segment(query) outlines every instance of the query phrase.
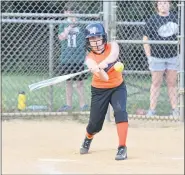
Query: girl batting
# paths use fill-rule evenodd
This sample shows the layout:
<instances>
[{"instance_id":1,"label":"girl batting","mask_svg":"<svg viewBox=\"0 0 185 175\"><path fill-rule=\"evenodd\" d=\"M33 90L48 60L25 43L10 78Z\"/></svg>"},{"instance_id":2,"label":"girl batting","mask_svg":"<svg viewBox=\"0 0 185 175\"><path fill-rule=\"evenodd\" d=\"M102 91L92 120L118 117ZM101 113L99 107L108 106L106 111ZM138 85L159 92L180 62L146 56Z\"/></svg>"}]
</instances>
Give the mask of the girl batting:
<instances>
[{"instance_id":1,"label":"girl batting","mask_svg":"<svg viewBox=\"0 0 185 175\"><path fill-rule=\"evenodd\" d=\"M80 154L87 154L89 150L90 146L95 134L101 131L105 118L108 109L109 103L112 105L114 112L115 119L119 141L117 154L116 155L115 160L123 160L127 158L127 150L126 143L128 127L128 115L126 109L127 96L127 92L122 73L115 70L113 65L117 62L119 55L119 45L115 41L107 44L107 35L102 24L98 23L92 23L87 26L85 30L86 43L89 53L86 58L86 65L91 71L93 75L91 87L91 104L90 117L89 122L86 129L86 135L82 145L80 149Z\"/></svg>"}]
</instances>

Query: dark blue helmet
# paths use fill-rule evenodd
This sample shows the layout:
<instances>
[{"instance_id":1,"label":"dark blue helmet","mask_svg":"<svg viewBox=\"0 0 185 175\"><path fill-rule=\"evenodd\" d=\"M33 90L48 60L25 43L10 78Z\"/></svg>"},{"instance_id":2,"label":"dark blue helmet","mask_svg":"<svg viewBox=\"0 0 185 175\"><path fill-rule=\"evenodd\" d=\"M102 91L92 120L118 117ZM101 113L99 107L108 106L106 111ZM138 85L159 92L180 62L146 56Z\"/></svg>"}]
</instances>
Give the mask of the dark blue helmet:
<instances>
[{"instance_id":1,"label":"dark blue helmet","mask_svg":"<svg viewBox=\"0 0 185 175\"><path fill-rule=\"evenodd\" d=\"M87 25L85 29L85 33L86 43L87 48L90 52L91 50L93 51L91 44L90 46L89 38L102 36L102 45L106 44L107 42L107 33L106 33L104 28L102 24L100 23L92 23L88 25ZM97 47L99 46L100 48L100 45L97 45ZM102 52L104 51L103 49Z\"/></svg>"},{"instance_id":2,"label":"dark blue helmet","mask_svg":"<svg viewBox=\"0 0 185 175\"><path fill-rule=\"evenodd\" d=\"M87 24L85 31L85 37L88 38L98 36L105 36L106 34L105 30L102 24L100 23L92 23L88 25Z\"/></svg>"}]
</instances>

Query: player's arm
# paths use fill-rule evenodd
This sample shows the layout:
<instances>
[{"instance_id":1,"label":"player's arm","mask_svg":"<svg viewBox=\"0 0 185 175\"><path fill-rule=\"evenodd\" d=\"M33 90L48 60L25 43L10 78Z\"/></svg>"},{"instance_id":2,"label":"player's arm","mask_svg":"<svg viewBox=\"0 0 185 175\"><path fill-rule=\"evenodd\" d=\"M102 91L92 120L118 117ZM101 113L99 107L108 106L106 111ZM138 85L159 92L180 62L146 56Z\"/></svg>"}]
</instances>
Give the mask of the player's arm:
<instances>
[{"instance_id":1,"label":"player's arm","mask_svg":"<svg viewBox=\"0 0 185 175\"><path fill-rule=\"evenodd\" d=\"M153 29L152 31L154 23L153 20L154 22L153 18L154 18L153 16L147 20L145 25L143 29L143 41L148 41L150 37L148 36L153 35ZM147 57L151 56L151 49L150 44L143 44L143 45L145 52L145 53Z\"/></svg>"},{"instance_id":2,"label":"player's arm","mask_svg":"<svg viewBox=\"0 0 185 175\"><path fill-rule=\"evenodd\" d=\"M109 44L111 44L111 49L110 53L106 59L104 60L109 64L114 62L118 59L119 55L119 46L117 42L115 41L113 41Z\"/></svg>"},{"instance_id":3,"label":"player's arm","mask_svg":"<svg viewBox=\"0 0 185 175\"><path fill-rule=\"evenodd\" d=\"M104 81L108 81L109 80L109 76L108 75L103 69L99 68L98 64L92 59L87 57L85 63L87 65L88 69L90 69L93 74L100 78L100 79Z\"/></svg>"},{"instance_id":4,"label":"player's arm","mask_svg":"<svg viewBox=\"0 0 185 175\"><path fill-rule=\"evenodd\" d=\"M144 47L145 53L147 57L151 56L151 49L149 44L145 44L143 45ZM143 36L143 41L148 41L148 37L147 36Z\"/></svg>"},{"instance_id":5,"label":"player's arm","mask_svg":"<svg viewBox=\"0 0 185 175\"><path fill-rule=\"evenodd\" d=\"M59 26L59 32L58 36L59 40L63 40L67 39L68 34L71 29L72 29L72 25L68 25L70 26L63 28L65 27Z\"/></svg>"},{"instance_id":6,"label":"player's arm","mask_svg":"<svg viewBox=\"0 0 185 175\"><path fill-rule=\"evenodd\" d=\"M108 63L109 64L113 63L117 61L119 56L119 46L117 42L115 41L113 41L109 44L111 44L111 49L110 54L105 58L106 59L102 61L99 65L100 68L104 69L108 67Z\"/></svg>"}]
</instances>

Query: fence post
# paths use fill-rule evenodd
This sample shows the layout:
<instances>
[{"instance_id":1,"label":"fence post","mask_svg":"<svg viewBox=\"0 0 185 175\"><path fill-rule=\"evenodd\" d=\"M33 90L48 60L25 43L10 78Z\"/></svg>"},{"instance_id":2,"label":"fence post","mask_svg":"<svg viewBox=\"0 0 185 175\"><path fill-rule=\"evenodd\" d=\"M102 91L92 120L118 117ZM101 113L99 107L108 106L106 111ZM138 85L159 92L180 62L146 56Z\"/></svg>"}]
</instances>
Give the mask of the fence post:
<instances>
[{"instance_id":1,"label":"fence post","mask_svg":"<svg viewBox=\"0 0 185 175\"><path fill-rule=\"evenodd\" d=\"M54 28L53 24L49 24L49 77L52 78L53 74L53 53L54 37ZM53 86L50 86L49 89L49 111L52 112L53 108Z\"/></svg>"},{"instance_id":2,"label":"fence post","mask_svg":"<svg viewBox=\"0 0 185 175\"><path fill-rule=\"evenodd\" d=\"M103 0L103 21L105 29L106 32L109 33L109 14L110 6L110 2L109 2L105 0ZM109 39L109 34L108 36L108 41Z\"/></svg>"},{"instance_id":3,"label":"fence post","mask_svg":"<svg viewBox=\"0 0 185 175\"><path fill-rule=\"evenodd\" d=\"M179 91L180 95L180 121L184 122L184 57L185 55L184 50L185 47L184 42L184 19L185 21L184 16L184 1L182 0L180 6L181 4L181 25L180 23L181 27L180 42L180 87Z\"/></svg>"},{"instance_id":4,"label":"fence post","mask_svg":"<svg viewBox=\"0 0 185 175\"><path fill-rule=\"evenodd\" d=\"M108 1L104 0L104 8L103 12L104 11L105 29L108 34L108 41L111 41L116 39L116 2L115 0L111 1ZM109 106L106 117L107 121L111 122L111 116L113 112L113 110L110 104L109 105Z\"/></svg>"},{"instance_id":5,"label":"fence post","mask_svg":"<svg viewBox=\"0 0 185 175\"><path fill-rule=\"evenodd\" d=\"M116 8L117 8L116 4L116 0L114 0L110 2L111 4L111 11L110 9L111 13L111 17L110 24L111 28L110 35L111 40L115 40L116 38Z\"/></svg>"},{"instance_id":6,"label":"fence post","mask_svg":"<svg viewBox=\"0 0 185 175\"><path fill-rule=\"evenodd\" d=\"M105 0L103 0L103 19L105 30L108 35L108 41L110 41L109 28L109 16L110 6L110 2ZM110 116L110 107L109 105L108 110L106 115L106 119L109 123L111 121Z\"/></svg>"}]
</instances>

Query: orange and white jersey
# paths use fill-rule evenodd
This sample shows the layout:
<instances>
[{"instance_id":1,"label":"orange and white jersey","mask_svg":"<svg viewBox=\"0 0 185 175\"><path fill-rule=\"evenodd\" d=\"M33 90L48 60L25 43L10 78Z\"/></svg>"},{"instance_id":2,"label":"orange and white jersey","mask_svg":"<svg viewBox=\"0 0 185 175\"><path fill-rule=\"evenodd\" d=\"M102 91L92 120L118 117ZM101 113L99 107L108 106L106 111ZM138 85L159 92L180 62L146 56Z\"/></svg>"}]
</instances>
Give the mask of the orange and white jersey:
<instances>
[{"instance_id":1,"label":"orange and white jersey","mask_svg":"<svg viewBox=\"0 0 185 175\"><path fill-rule=\"evenodd\" d=\"M94 74L93 73L92 83L91 85L96 88L113 88L119 86L123 81L123 77L122 72L117 72L113 67L113 66L107 71L108 77L109 75L109 79L108 81L104 81L99 78L99 77ZM105 51L101 54L96 54L91 51L87 56L87 59L92 59L98 64L107 58L108 54L109 55L111 51L111 45L112 44L108 43L106 45Z\"/></svg>"}]
</instances>

